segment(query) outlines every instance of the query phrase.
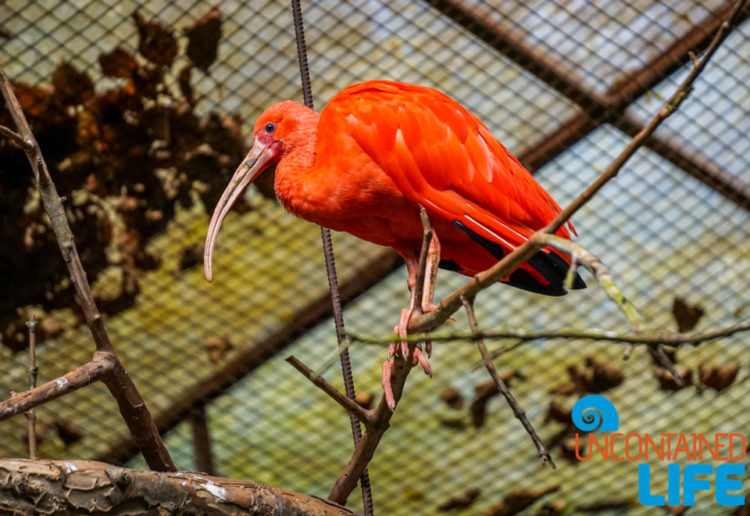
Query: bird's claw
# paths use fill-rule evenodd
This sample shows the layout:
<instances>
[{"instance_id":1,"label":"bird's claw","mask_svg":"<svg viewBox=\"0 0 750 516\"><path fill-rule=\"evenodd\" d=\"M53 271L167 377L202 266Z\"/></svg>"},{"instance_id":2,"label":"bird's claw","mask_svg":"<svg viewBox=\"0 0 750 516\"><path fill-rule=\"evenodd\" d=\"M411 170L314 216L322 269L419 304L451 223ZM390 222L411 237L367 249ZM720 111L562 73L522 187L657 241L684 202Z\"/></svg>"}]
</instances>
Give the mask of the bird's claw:
<instances>
[{"instance_id":1,"label":"bird's claw","mask_svg":"<svg viewBox=\"0 0 750 516\"><path fill-rule=\"evenodd\" d=\"M432 372L431 367L428 361L428 357L422 352L421 345L417 344L414 350L413 357L413 361L412 365L416 366L418 362L422 367L426 375L432 377Z\"/></svg>"},{"instance_id":2,"label":"bird's claw","mask_svg":"<svg viewBox=\"0 0 750 516\"><path fill-rule=\"evenodd\" d=\"M405 339L390 344L386 361L382 365L382 385L386 402L391 411L395 410L396 402L393 394L391 382L391 376L393 368L393 361L399 354L406 361L409 357L409 344L406 340L408 333L408 325L414 309L412 308L402 310L400 318L399 324L394 327L394 332L401 339ZM416 344L412 353L411 367L415 366L419 364L427 375L432 377L432 371L428 359L431 353L432 347L432 343L428 341L425 344L425 352L423 352L421 344ZM434 310L436 306L433 304L425 307L424 312Z\"/></svg>"},{"instance_id":3,"label":"bird's claw","mask_svg":"<svg viewBox=\"0 0 750 516\"><path fill-rule=\"evenodd\" d=\"M391 378L393 366L393 359L391 357L382 364L382 384L385 400L388 407L391 412L395 411L396 405L395 398L393 394L391 382Z\"/></svg>"}]
</instances>

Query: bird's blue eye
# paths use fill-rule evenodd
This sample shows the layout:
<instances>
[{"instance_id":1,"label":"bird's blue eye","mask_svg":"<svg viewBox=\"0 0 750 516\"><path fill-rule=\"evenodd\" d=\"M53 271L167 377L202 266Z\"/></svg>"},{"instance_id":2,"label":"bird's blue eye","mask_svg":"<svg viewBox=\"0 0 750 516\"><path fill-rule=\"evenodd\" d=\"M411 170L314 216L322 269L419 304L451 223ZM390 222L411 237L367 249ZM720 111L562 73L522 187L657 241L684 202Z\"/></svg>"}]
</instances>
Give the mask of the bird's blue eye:
<instances>
[{"instance_id":1,"label":"bird's blue eye","mask_svg":"<svg viewBox=\"0 0 750 516\"><path fill-rule=\"evenodd\" d=\"M276 128L276 124L272 123L267 123L264 129L266 134L269 134L275 131Z\"/></svg>"}]
</instances>

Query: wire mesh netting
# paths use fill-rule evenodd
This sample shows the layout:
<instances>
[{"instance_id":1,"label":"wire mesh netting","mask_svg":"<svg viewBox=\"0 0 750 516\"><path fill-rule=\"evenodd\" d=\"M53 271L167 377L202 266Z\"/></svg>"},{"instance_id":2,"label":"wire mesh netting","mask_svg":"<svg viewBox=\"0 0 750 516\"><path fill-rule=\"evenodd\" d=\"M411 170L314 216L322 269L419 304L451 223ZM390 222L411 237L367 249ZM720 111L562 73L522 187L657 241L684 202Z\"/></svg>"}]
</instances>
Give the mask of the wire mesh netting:
<instances>
[{"instance_id":1,"label":"wire mesh netting","mask_svg":"<svg viewBox=\"0 0 750 516\"><path fill-rule=\"evenodd\" d=\"M138 109L124 109L123 124L137 128L156 105L172 121L188 113L196 120L165 135L149 125L143 153L153 156L196 127L202 136L177 161L153 162L153 176L171 209L143 209L145 223L131 221L126 202L140 187L99 176L104 189L73 186L66 192L72 217L95 204L114 221L94 287L100 301L121 299L130 278L137 283L125 306L105 312L112 341L148 403L179 469L197 470L190 416L195 407L205 407L215 473L325 497L352 453L347 415L284 361L279 351L297 356L340 388L335 339L318 228L289 214L265 192L250 187L241 208L228 216L218 241L214 283L205 282L199 260L210 213L217 198L205 185L223 185L242 155L210 139L213 126L248 137L255 119L267 105L289 98L302 99L290 8L286 1L218 2L221 24L218 55L205 72L190 68L190 31L212 10L212 2L8 0L0 6L0 62L13 82L26 85L45 102L63 62L90 79L99 100L115 89L147 91L149 65L140 44L145 24L153 22L173 33L178 47ZM725 1L616 2L548 1L364 1L303 3L315 106L319 108L345 85L379 77L431 86L447 93L480 117L502 143L532 169L537 179L563 207L600 173L656 111L690 69L689 50L700 51L731 6ZM487 377L472 342L436 343L431 361L435 377L412 374L387 434L369 466L377 514L433 514L453 496L479 489L466 513L485 512L517 489L546 491L531 497L530 514L656 514L637 502L637 469L633 463L576 459L567 412L582 393L602 392L618 407L621 433L745 433L748 417L746 336L740 334L675 353L688 385L682 388L668 380L641 347L625 362L621 345L587 340L537 339L501 355L495 362L553 453L558 469L542 468L530 440L501 397L481 397ZM600 257L653 330L727 328L748 316L750 265L750 159L750 22L742 22L727 38L682 107L610 183L574 217L579 243ZM41 457L103 459L145 468L105 388L96 384L39 408ZM405 270L390 252L338 232L333 238L340 280L349 303L344 314L348 329L359 335L387 337L408 302ZM573 328L628 332L627 320L588 275L589 288L553 299L499 285L477 297L477 316L483 329L518 328L533 331ZM3 315L2 369L1 397L26 387L27 366L17 322L34 310L50 330L38 353L41 381L51 380L89 359L94 345L73 309L46 305L41 295ZM385 345L354 344L351 350L357 389L378 399ZM25 420L19 416L0 425L0 456L25 456ZM101 58L118 47L135 60L125 77L104 72ZM75 123L51 128L80 133L91 97L60 112ZM129 269L121 235L140 230L142 259ZM78 155L68 149L49 156L54 178L63 180ZM31 184L8 179L28 172L0 164L1 192L29 189ZM698 494L694 514L729 514L708 491ZM40 201L30 193L25 202L0 204L2 225L11 220L10 209L33 211ZM467 278L441 270L437 296L448 295ZM652 461L654 491L666 492L666 464ZM672 312L675 304L701 315L691 325ZM724 383L710 380L709 367L724 367ZM468 329L460 313L445 332ZM193 175L196 156L211 162ZM104 140L110 127L106 121L97 126ZM9 285L14 269L0 268ZM497 350L516 341L489 342ZM348 506L362 506L356 490ZM47 290L70 288L61 281Z\"/></svg>"}]
</instances>

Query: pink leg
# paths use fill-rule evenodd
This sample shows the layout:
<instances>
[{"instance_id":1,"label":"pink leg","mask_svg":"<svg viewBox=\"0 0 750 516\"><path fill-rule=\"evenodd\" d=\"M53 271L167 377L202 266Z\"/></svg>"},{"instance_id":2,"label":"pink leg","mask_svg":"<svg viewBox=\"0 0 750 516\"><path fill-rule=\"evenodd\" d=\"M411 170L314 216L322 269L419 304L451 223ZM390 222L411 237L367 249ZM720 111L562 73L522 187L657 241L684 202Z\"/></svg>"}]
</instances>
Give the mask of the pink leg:
<instances>
[{"instance_id":1,"label":"pink leg","mask_svg":"<svg viewBox=\"0 0 750 516\"><path fill-rule=\"evenodd\" d=\"M436 235L433 235L429 245L425 271L423 294L421 305L423 313L430 311L429 307L434 307L433 303L435 286L437 273L439 267L441 250L441 246Z\"/></svg>"},{"instance_id":2,"label":"pink leg","mask_svg":"<svg viewBox=\"0 0 750 516\"><path fill-rule=\"evenodd\" d=\"M415 299L416 276L418 269L418 262L414 256L405 257L408 273L407 283L411 294L409 308L402 310L399 323L394 328L394 333L405 339L408 334L408 324L415 310L419 310L419 313L425 313L437 308L433 303L435 282L440 259L440 245L436 235L433 235L428 251L425 273L423 293L421 300ZM393 366L392 359L399 351L404 359L408 359L409 346L406 341L390 344L387 359L382 368L382 384L387 404L392 411L395 409L395 399L393 395L391 384L391 377ZM422 350L421 345L417 344L414 349L412 356L412 367L420 363L426 375L433 375L427 358L431 353L432 344L428 340L425 344L426 357Z\"/></svg>"},{"instance_id":3,"label":"pink leg","mask_svg":"<svg viewBox=\"0 0 750 516\"><path fill-rule=\"evenodd\" d=\"M422 313L428 313L438 307L433 303L437 272L439 267L440 260L441 248L437 235L433 235L429 245L425 271L425 275L423 292L423 296L421 302L421 309ZM432 346L432 342L428 340L425 343L425 351L428 358L431 354Z\"/></svg>"}]
</instances>

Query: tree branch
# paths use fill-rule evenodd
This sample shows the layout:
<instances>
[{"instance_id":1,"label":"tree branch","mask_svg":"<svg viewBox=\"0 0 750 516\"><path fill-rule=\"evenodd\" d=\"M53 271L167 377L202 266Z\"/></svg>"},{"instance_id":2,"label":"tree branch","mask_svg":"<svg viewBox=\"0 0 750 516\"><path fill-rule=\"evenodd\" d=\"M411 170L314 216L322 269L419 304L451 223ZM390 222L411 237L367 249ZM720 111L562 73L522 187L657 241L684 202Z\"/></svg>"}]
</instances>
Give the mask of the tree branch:
<instances>
[{"instance_id":1,"label":"tree branch","mask_svg":"<svg viewBox=\"0 0 750 516\"><path fill-rule=\"evenodd\" d=\"M285 360L293 366L309 380L318 387L348 412L354 416L368 428L372 426L373 420L372 412L365 409L347 396L342 393L329 383L321 376L315 372L294 356L288 356Z\"/></svg>"},{"instance_id":2,"label":"tree branch","mask_svg":"<svg viewBox=\"0 0 750 516\"><path fill-rule=\"evenodd\" d=\"M4 136L10 140L19 147L24 150L31 150L31 145L28 141L24 140L22 136L16 132L5 126L0 125L0 135Z\"/></svg>"},{"instance_id":3,"label":"tree branch","mask_svg":"<svg viewBox=\"0 0 750 516\"><path fill-rule=\"evenodd\" d=\"M697 346L703 343L727 337L739 333L750 331L750 320L745 320L736 325L694 333L665 332L619 333L611 331L564 329L537 332L520 329L511 329L494 331L411 334L405 340L416 342L428 337L434 341L450 342L455 341L471 341L479 338L493 340L516 339L520 341L527 342L544 339L587 340L615 342L632 345L654 345L659 344L671 346L693 345ZM387 344L402 339L392 336L383 337L367 336L349 333L349 337L352 341L380 345Z\"/></svg>"},{"instance_id":4,"label":"tree branch","mask_svg":"<svg viewBox=\"0 0 750 516\"><path fill-rule=\"evenodd\" d=\"M94 461L29 460L23 459L0 459L0 477L3 487L0 491L0 512L18 514L194 514L211 515L250 514L258 516L284 515L307 516L353 516L352 511L325 500L264 485L188 472L159 472L128 469Z\"/></svg>"},{"instance_id":5,"label":"tree branch","mask_svg":"<svg viewBox=\"0 0 750 516\"><path fill-rule=\"evenodd\" d=\"M101 316L96 305L83 267L59 196L37 142L29 126L19 102L1 65L0 67L0 90L21 138L26 143L24 149L38 187L41 199L67 267L86 321L96 345L97 351L111 353L116 363L110 374L102 378L114 398L134 440L150 467L154 469L175 471L176 469L163 443L146 404L129 375L120 362L110 341Z\"/></svg>"},{"instance_id":6,"label":"tree branch","mask_svg":"<svg viewBox=\"0 0 750 516\"><path fill-rule=\"evenodd\" d=\"M72 371L58 378L45 383L33 389L14 394L8 399L0 402L0 421L4 420L62 396L101 379L112 373L116 364L116 357L110 352L103 352L97 351L92 360Z\"/></svg>"},{"instance_id":7,"label":"tree branch","mask_svg":"<svg viewBox=\"0 0 750 516\"><path fill-rule=\"evenodd\" d=\"M620 154L602 174L544 228L533 235L526 242L509 253L492 267L478 274L457 290L441 300L437 309L412 319L409 325L410 332L419 333L433 329L442 323L462 306L461 296L471 299L478 293L508 275L521 264L529 259L544 246L540 236L546 233L554 233L575 213L582 207L608 182L614 178L627 161L644 143L660 124L676 111L688 95L692 85L714 53L729 33L729 29L739 16L747 0L739 0L728 19L721 24L705 53L674 93L645 127L637 134Z\"/></svg>"},{"instance_id":8,"label":"tree branch","mask_svg":"<svg viewBox=\"0 0 750 516\"><path fill-rule=\"evenodd\" d=\"M548 234L541 237L547 246L560 250L573 256L575 260L588 269L608 296L624 314L635 333L645 331L643 319L632 302L627 299L621 289L615 282L607 266L595 255L579 244L552 234ZM571 264L570 271L575 269Z\"/></svg>"},{"instance_id":9,"label":"tree branch","mask_svg":"<svg viewBox=\"0 0 750 516\"><path fill-rule=\"evenodd\" d=\"M548 450L528 419L524 410L517 401L506 384L498 373L489 355L486 347L482 338L476 338L475 341L485 366L496 385L500 393L505 397L506 401L512 410L515 416L521 423L536 447L543 465L549 464L554 469L555 465ZM479 327L476 318L473 305L473 301L462 296L462 301L466 310L470 328L474 334L479 333Z\"/></svg>"},{"instance_id":10,"label":"tree branch","mask_svg":"<svg viewBox=\"0 0 750 516\"><path fill-rule=\"evenodd\" d=\"M736 25L747 0L738 0L729 16L719 27L700 61L694 61L692 69L671 97L667 100L659 111L651 120L631 141L628 145L603 173L541 231L548 233L554 233L582 207L610 180L615 177L628 160L645 142L661 124L665 120L676 111L692 90L692 85L703 70L710 59L730 32L730 27Z\"/></svg>"}]
</instances>

